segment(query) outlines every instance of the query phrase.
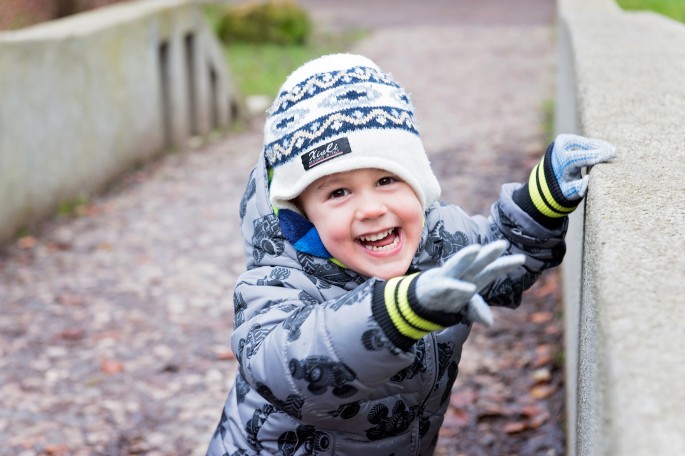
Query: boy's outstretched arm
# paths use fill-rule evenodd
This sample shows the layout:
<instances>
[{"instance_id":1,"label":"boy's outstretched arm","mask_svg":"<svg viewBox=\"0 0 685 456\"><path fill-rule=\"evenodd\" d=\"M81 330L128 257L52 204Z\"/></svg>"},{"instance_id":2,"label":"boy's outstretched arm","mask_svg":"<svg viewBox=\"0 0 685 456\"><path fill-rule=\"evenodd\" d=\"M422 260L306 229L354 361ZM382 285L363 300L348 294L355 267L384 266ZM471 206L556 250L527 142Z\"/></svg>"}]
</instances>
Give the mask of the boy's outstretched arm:
<instances>
[{"instance_id":1,"label":"boy's outstretched arm","mask_svg":"<svg viewBox=\"0 0 685 456\"><path fill-rule=\"evenodd\" d=\"M514 307L519 305L522 292L530 286L544 269L556 266L562 261L565 251L565 237L568 215L576 209L587 191L589 176L581 176L582 168L606 161L615 156L615 147L604 141L573 135L561 134L551 143L539 164L534 167L527 182L523 184L504 184L499 200L493 207L491 218L503 236L512 243L511 253L525 253L527 260L522 270L510 272L508 276L496 279L490 287L482 293L491 305Z\"/></svg>"},{"instance_id":2,"label":"boy's outstretched arm","mask_svg":"<svg viewBox=\"0 0 685 456\"><path fill-rule=\"evenodd\" d=\"M478 294L490 305L514 308L520 304L523 292L531 286L542 272L561 263L566 249L564 240L567 227L568 215L578 206L587 189L588 177L581 175L581 168L609 160L615 155L615 147L606 142L573 135L559 135L548 148L540 163L535 166L526 184L510 183L502 185L499 199L492 205L490 217L486 218L480 215L469 216L458 206L444 204L436 206L427 218L430 231L427 246L445 262L466 245L490 243L498 239L506 239L510 244L506 254L525 254L525 264L501 275ZM433 267L434 255L419 258L418 269L427 269Z\"/></svg>"},{"instance_id":3,"label":"boy's outstretched arm","mask_svg":"<svg viewBox=\"0 0 685 456\"><path fill-rule=\"evenodd\" d=\"M470 320L488 325L492 324L492 315L489 308L477 293L485 288L496 278L522 265L525 261L524 254L501 256L509 245L507 241L500 240L484 246L473 244L462 249L442 266L420 273L394 278L386 282L376 282L374 291L373 304L374 316L389 339L399 348L407 350L419 339L427 334L461 322L466 315Z\"/></svg>"}]
</instances>

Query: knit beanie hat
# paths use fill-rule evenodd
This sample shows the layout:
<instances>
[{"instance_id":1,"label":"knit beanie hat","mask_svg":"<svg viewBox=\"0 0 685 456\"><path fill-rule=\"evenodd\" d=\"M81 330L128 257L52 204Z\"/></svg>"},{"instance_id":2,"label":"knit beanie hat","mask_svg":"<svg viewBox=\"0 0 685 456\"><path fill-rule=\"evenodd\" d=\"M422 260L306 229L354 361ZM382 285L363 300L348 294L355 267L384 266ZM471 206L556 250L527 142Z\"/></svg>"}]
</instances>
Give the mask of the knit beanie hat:
<instances>
[{"instance_id":1,"label":"knit beanie hat","mask_svg":"<svg viewBox=\"0 0 685 456\"><path fill-rule=\"evenodd\" d=\"M268 113L264 128L264 153L268 168L272 174L270 188L271 204L278 209L288 209L299 212L291 200L300 195L307 186L323 176L363 168L373 168L385 170L397 176L411 186L425 209L440 196L440 186L432 170L417 129L411 102L403 89L367 57L349 54L333 54L314 59L294 71L286 80Z\"/></svg>"}]
</instances>

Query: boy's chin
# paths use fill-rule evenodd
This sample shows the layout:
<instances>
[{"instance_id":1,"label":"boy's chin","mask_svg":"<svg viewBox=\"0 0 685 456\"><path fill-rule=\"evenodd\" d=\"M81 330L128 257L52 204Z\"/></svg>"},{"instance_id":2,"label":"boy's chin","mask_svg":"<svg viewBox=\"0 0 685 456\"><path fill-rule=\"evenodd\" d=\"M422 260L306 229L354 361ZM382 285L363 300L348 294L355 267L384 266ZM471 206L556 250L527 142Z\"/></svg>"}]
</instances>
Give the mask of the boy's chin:
<instances>
[{"instance_id":1,"label":"boy's chin","mask_svg":"<svg viewBox=\"0 0 685 456\"><path fill-rule=\"evenodd\" d=\"M409 261L406 265L402 264L393 265L388 267L383 267L369 268L366 275L370 277L376 277L384 280L388 280L393 278L402 276L407 274L409 267Z\"/></svg>"}]
</instances>

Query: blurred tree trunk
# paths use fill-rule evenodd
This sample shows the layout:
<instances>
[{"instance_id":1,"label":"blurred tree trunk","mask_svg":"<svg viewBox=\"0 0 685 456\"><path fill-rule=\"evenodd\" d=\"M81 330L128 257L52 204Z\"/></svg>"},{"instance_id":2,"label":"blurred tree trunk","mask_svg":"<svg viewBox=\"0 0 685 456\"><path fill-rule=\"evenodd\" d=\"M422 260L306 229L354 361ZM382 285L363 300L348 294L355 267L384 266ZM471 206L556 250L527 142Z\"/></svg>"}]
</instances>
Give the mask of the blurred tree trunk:
<instances>
[{"instance_id":1,"label":"blurred tree trunk","mask_svg":"<svg viewBox=\"0 0 685 456\"><path fill-rule=\"evenodd\" d=\"M79 0L56 0L55 5L55 18L59 18L71 15L79 12Z\"/></svg>"}]
</instances>

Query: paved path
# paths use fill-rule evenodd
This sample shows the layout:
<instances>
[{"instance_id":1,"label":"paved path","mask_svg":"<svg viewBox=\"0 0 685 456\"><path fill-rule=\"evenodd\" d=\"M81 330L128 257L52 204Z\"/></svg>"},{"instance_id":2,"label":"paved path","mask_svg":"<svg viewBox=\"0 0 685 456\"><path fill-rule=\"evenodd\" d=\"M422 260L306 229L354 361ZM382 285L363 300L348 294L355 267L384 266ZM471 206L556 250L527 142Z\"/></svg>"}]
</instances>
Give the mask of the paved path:
<instances>
[{"instance_id":1,"label":"paved path","mask_svg":"<svg viewBox=\"0 0 685 456\"><path fill-rule=\"evenodd\" d=\"M231 289L243 262L237 222L238 203L250 168L262 143L258 118L246 130L220 142L170 156L127 176L108 193L80 209L78 216L53 220L35 237L26 237L0 251L0 455L124 455L128 454L175 455L202 454L217 420L235 365L228 347L232 317ZM553 0L438 0L383 2L304 0L318 22L329 27L367 27L375 31L353 50L370 56L412 93L425 144L442 182L444 198L474 212L485 212L503 182L523 179L543 150L543 104L553 93ZM555 275L549 275L532 292L523 310L497 312L495 329L476 329L467 345L437 455L562 454L560 369L553 359L559 345Z\"/></svg>"}]
</instances>

